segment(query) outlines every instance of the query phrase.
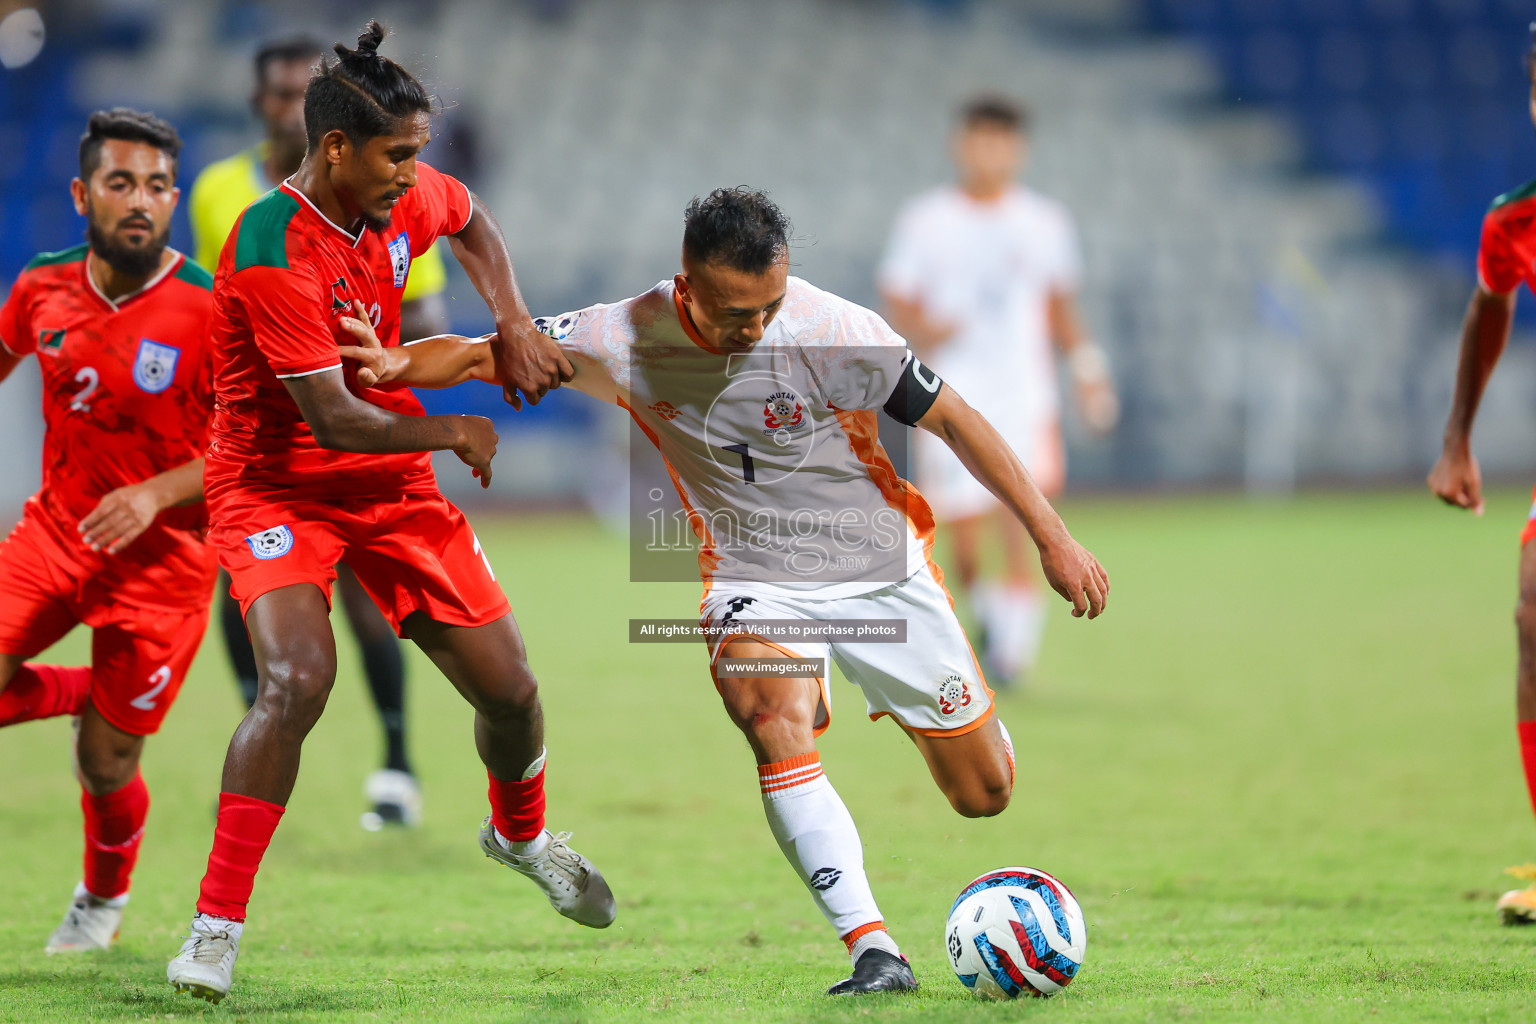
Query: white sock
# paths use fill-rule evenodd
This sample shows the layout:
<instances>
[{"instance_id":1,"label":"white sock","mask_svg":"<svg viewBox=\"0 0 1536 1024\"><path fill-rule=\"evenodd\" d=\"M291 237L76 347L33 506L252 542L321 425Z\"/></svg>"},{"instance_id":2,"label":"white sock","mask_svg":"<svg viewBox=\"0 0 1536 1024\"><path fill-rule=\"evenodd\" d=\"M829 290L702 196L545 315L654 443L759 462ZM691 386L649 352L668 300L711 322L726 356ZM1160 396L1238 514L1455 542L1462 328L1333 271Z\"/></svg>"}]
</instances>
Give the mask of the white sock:
<instances>
[{"instance_id":1,"label":"white sock","mask_svg":"<svg viewBox=\"0 0 1536 1024\"><path fill-rule=\"evenodd\" d=\"M74 900L78 900L83 897L87 897L96 904L116 908L121 908L127 905L130 896L126 892L116 897L110 898L104 898L90 892L82 881L77 883L73 896Z\"/></svg>"},{"instance_id":2,"label":"white sock","mask_svg":"<svg viewBox=\"0 0 1536 1024\"><path fill-rule=\"evenodd\" d=\"M856 965L861 956L871 949L880 949L896 956L901 956L899 948L886 929L879 927L868 932L852 941L848 947L851 960Z\"/></svg>"},{"instance_id":3,"label":"white sock","mask_svg":"<svg viewBox=\"0 0 1536 1024\"><path fill-rule=\"evenodd\" d=\"M994 665L1010 679L1033 668L1037 660L1043 637L1047 610L1043 594L1039 588L992 584L980 589L985 593L981 603L986 631L988 657Z\"/></svg>"},{"instance_id":4,"label":"white sock","mask_svg":"<svg viewBox=\"0 0 1536 1024\"><path fill-rule=\"evenodd\" d=\"M815 903L842 938L868 926L883 930L882 920L864 870L862 846L853 818L821 769L819 754L812 752L758 768L766 818L781 849L808 888Z\"/></svg>"},{"instance_id":5,"label":"white sock","mask_svg":"<svg viewBox=\"0 0 1536 1024\"><path fill-rule=\"evenodd\" d=\"M213 931L225 931L237 944L243 935L243 922L236 921L198 912L193 919L194 924L201 920L206 930Z\"/></svg>"},{"instance_id":6,"label":"white sock","mask_svg":"<svg viewBox=\"0 0 1536 1024\"><path fill-rule=\"evenodd\" d=\"M506 850L513 855L522 858L530 858L537 857L545 848L552 839L550 832L546 828L531 840L520 842L514 842L508 839L492 826L495 840Z\"/></svg>"}]
</instances>

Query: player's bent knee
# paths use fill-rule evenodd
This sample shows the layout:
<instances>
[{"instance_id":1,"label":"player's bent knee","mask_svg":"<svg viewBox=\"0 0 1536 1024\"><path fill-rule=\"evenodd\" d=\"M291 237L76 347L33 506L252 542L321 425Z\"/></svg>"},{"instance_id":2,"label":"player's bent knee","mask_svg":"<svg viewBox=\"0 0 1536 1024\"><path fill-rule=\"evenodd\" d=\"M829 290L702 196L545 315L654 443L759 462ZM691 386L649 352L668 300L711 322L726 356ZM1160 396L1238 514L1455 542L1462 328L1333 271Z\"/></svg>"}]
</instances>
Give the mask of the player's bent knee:
<instances>
[{"instance_id":1,"label":"player's bent knee","mask_svg":"<svg viewBox=\"0 0 1536 1024\"><path fill-rule=\"evenodd\" d=\"M269 663L260 681L257 701L258 707L286 722L313 722L324 709L334 678L334 667L324 664L295 661Z\"/></svg>"},{"instance_id":2,"label":"player's bent knee","mask_svg":"<svg viewBox=\"0 0 1536 1024\"><path fill-rule=\"evenodd\" d=\"M806 723L800 721L775 709L760 709L738 718L739 727L748 737L762 741L771 741L785 739L806 731Z\"/></svg>"},{"instance_id":3,"label":"player's bent knee","mask_svg":"<svg viewBox=\"0 0 1536 1024\"><path fill-rule=\"evenodd\" d=\"M1007 808L1011 800L1013 785L1012 772L1004 763L1000 769L980 772L946 788L945 792L956 812L965 817L976 818L995 816Z\"/></svg>"},{"instance_id":4,"label":"player's bent knee","mask_svg":"<svg viewBox=\"0 0 1536 1024\"><path fill-rule=\"evenodd\" d=\"M1001 788L988 788L974 789L948 794L953 808L962 816L970 818L979 818L996 816L1006 809L1011 801L1011 787L1005 786Z\"/></svg>"},{"instance_id":5,"label":"player's bent knee","mask_svg":"<svg viewBox=\"0 0 1536 1024\"><path fill-rule=\"evenodd\" d=\"M479 713L491 721L524 719L537 708L539 703L538 683L525 662L509 673L509 677L498 681L494 688L476 693L470 701Z\"/></svg>"},{"instance_id":6,"label":"player's bent knee","mask_svg":"<svg viewBox=\"0 0 1536 1024\"><path fill-rule=\"evenodd\" d=\"M134 741L119 743L102 743L80 746L77 750L77 761L82 783L89 792L99 795L113 792L128 784L132 780L138 769L141 743Z\"/></svg>"}]
</instances>

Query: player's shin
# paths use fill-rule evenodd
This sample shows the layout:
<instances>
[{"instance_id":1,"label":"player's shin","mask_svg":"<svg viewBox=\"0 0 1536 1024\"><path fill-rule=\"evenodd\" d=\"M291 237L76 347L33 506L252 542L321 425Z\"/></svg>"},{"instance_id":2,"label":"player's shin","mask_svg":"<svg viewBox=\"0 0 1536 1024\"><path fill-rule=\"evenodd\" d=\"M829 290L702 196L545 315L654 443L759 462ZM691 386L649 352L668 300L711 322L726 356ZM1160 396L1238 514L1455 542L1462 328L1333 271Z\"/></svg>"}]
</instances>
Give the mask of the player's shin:
<instances>
[{"instance_id":1,"label":"player's shin","mask_svg":"<svg viewBox=\"0 0 1536 1024\"><path fill-rule=\"evenodd\" d=\"M136 773L128 784L108 794L94 795L82 790L81 804L84 820L85 843L83 885L89 894L100 899L113 899L126 894L129 888L131 874L136 863L150 801L148 791L141 774Z\"/></svg>"},{"instance_id":2,"label":"player's shin","mask_svg":"<svg viewBox=\"0 0 1536 1024\"><path fill-rule=\"evenodd\" d=\"M284 811L283 807L260 799L224 791L219 798L219 809L213 847L201 886L197 907L198 913L234 922L244 921L256 874L261 861Z\"/></svg>"},{"instance_id":3,"label":"player's shin","mask_svg":"<svg viewBox=\"0 0 1536 1024\"><path fill-rule=\"evenodd\" d=\"M0 727L18 724L23 722L66 715L80 715L84 709L90 689L90 667L66 667L23 662L0 693Z\"/></svg>"},{"instance_id":4,"label":"player's shin","mask_svg":"<svg viewBox=\"0 0 1536 1024\"><path fill-rule=\"evenodd\" d=\"M497 838L508 851L519 856L536 856L546 838L544 832L546 800L544 791L546 752L543 748L519 779L510 781L499 779L488 771L489 787L488 795L492 810L491 819Z\"/></svg>"},{"instance_id":5,"label":"player's shin","mask_svg":"<svg viewBox=\"0 0 1536 1024\"><path fill-rule=\"evenodd\" d=\"M878 948L899 956L899 950L886 931L864 870L862 846L853 818L822 770L818 753L812 752L758 767L765 812L772 831L780 847L809 890L814 901L845 942L855 962L867 949Z\"/></svg>"}]
</instances>

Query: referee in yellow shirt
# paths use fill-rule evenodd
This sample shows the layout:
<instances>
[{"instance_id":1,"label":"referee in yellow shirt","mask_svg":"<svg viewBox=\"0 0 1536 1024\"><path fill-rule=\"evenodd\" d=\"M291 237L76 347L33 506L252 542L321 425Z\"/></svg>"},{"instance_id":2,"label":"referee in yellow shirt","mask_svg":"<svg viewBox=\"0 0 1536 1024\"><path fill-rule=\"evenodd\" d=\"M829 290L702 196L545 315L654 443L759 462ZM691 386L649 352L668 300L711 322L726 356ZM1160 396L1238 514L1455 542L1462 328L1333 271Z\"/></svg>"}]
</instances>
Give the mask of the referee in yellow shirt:
<instances>
[{"instance_id":1,"label":"referee in yellow shirt","mask_svg":"<svg viewBox=\"0 0 1536 1024\"><path fill-rule=\"evenodd\" d=\"M239 215L251 203L297 171L307 150L303 103L306 86L323 51L320 42L306 37L266 43L256 54L252 109L265 126L266 138L255 146L203 169L191 190L190 215L196 260L207 268L217 267L224 242ZM338 566L337 590L361 652L370 689L384 728L386 741L385 766L368 777L364 792L373 807L361 817L364 828L375 831L388 824L414 826L420 821L421 795L405 751L403 660L397 637L345 564ZM447 276L436 245L412 261L402 299L401 337L419 338L447 332L449 326L443 294ZM247 705L254 704L257 684L255 661L237 601L229 597L227 577L224 581L221 620L226 646Z\"/></svg>"}]
</instances>

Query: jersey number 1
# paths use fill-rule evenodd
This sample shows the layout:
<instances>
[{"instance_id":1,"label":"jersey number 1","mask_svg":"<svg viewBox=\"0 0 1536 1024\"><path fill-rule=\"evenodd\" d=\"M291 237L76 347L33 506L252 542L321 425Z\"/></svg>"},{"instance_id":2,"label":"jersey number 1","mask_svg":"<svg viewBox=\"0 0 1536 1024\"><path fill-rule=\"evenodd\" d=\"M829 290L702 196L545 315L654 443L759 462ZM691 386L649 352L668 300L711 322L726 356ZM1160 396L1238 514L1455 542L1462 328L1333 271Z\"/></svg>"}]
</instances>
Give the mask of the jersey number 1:
<instances>
[{"instance_id":1,"label":"jersey number 1","mask_svg":"<svg viewBox=\"0 0 1536 1024\"><path fill-rule=\"evenodd\" d=\"M744 482L755 482L755 464L748 447L745 443L722 446L723 450L739 454L741 458Z\"/></svg>"}]
</instances>

